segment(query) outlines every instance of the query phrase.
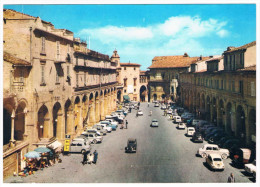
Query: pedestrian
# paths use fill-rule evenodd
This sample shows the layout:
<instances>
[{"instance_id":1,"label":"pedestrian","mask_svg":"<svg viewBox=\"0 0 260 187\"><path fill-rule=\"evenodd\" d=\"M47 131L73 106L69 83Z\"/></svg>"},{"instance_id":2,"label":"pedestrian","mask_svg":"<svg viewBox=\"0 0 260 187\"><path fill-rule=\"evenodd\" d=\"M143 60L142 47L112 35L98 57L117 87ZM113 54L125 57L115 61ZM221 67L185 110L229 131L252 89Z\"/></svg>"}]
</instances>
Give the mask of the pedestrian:
<instances>
[{"instance_id":1,"label":"pedestrian","mask_svg":"<svg viewBox=\"0 0 260 187\"><path fill-rule=\"evenodd\" d=\"M87 163L90 164L92 163L94 159L94 155L90 153L87 158L88 158Z\"/></svg>"},{"instance_id":2,"label":"pedestrian","mask_svg":"<svg viewBox=\"0 0 260 187\"><path fill-rule=\"evenodd\" d=\"M82 154L83 159L82 163L84 166L87 160L87 152L85 150Z\"/></svg>"},{"instance_id":3,"label":"pedestrian","mask_svg":"<svg viewBox=\"0 0 260 187\"><path fill-rule=\"evenodd\" d=\"M97 163L98 153L96 150L93 152L94 157L93 162L95 165Z\"/></svg>"},{"instance_id":4,"label":"pedestrian","mask_svg":"<svg viewBox=\"0 0 260 187\"><path fill-rule=\"evenodd\" d=\"M228 183L235 183L235 178L233 173L232 172L228 178Z\"/></svg>"},{"instance_id":5,"label":"pedestrian","mask_svg":"<svg viewBox=\"0 0 260 187\"><path fill-rule=\"evenodd\" d=\"M127 119L125 125L126 123L126 130L127 128L128 122Z\"/></svg>"}]
</instances>

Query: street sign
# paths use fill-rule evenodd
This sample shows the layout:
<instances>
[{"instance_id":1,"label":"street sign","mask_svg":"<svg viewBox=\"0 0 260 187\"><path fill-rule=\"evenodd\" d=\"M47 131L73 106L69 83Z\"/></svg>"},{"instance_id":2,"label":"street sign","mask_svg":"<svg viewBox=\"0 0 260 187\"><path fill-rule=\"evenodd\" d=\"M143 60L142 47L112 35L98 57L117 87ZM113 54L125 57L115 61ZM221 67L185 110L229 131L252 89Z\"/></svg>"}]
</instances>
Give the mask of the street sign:
<instances>
[{"instance_id":1,"label":"street sign","mask_svg":"<svg viewBox=\"0 0 260 187\"><path fill-rule=\"evenodd\" d=\"M65 139L64 148L64 152L69 152L70 148L70 135L65 135Z\"/></svg>"}]
</instances>

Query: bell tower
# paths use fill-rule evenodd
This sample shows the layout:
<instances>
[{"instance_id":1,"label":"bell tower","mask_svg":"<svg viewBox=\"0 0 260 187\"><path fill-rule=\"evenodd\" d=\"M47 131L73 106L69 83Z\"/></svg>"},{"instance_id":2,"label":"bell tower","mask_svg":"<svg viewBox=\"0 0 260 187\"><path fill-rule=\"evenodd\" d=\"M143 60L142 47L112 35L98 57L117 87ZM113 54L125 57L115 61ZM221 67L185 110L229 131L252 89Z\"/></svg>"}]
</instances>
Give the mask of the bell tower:
<instances>
[{"instance_id":1,"label":"bell tower","mask_svg":"<svg viewBox=\"0 0 260 187\"><path fill-rule=\"evenodd\" d=\"M119 68L120 68L120 56L118 54L116 48L113 52L113 54L110 59L111 61L116 63L116 67Z\"/></svg>"}]
</instances>

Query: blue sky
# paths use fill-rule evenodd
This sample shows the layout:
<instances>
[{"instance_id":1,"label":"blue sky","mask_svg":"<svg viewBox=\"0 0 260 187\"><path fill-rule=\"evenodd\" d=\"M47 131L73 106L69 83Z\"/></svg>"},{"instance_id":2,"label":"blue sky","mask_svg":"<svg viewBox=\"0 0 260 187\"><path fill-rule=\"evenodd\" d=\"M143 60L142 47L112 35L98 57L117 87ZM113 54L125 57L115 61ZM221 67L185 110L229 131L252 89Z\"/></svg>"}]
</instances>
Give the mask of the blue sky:
<instances>
[{"instance_id":1,"label":"blue sky","mask_svg":"<svg viewBox=\"0 0 260 187\"><path fill-rule=\"evenodd\" d=\"M207 5L201 5L196 5L22 5L4 5L4 8L13 9L36 17L38 16L43 20L53 23L56 28L64 28L74 32L74 36L88 41L88 37L90 37L90 47L91 49L111 56L114 49L116 48L121 58L121 62L130 62L142 64L141 69L144 70L151 65L152 58L156 56L181 55L186 52L191 56L199 56L220 55L229 46L240 46L256 40L256 6L253 4L232 4L234 5L227 4L219 5L215 4Z\"/></svg>"}]
</instances>

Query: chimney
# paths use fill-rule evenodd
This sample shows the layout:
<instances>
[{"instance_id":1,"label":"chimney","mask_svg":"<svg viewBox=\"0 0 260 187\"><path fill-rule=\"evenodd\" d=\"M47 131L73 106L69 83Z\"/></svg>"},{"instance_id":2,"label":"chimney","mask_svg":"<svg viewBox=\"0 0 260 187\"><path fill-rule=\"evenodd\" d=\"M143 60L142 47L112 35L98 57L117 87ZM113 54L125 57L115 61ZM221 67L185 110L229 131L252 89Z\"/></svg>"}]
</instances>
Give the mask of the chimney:
<instances>
[{"instance_id":1,"label":"chimney","mask_svg":"<svg viewBox=\"0 0 260 187\"><path fill-rule=\"evenodd\" d=\"M185 52L183 56L184 57L189 57L187 53Z\"/></svg>"}]
</instances>

